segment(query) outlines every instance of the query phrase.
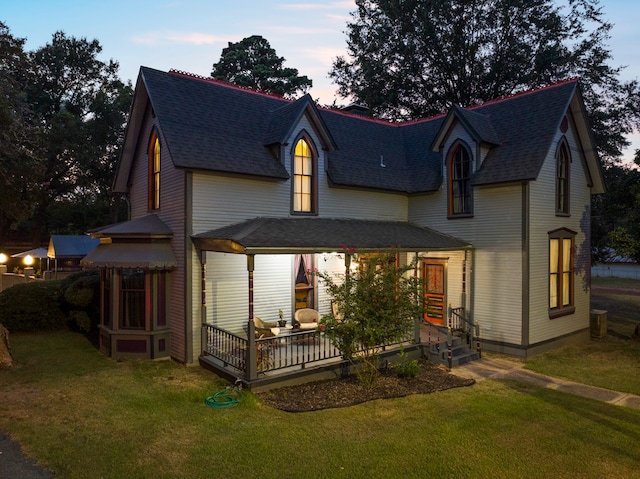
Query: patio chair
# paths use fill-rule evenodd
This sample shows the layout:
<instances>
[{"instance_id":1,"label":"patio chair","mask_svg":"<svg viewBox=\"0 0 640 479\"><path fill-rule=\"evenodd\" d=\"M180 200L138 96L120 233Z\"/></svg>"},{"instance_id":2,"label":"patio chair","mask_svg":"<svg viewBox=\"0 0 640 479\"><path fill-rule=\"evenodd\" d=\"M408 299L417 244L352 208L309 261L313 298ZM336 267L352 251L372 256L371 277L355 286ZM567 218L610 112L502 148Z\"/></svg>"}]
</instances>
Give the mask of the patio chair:
<instances>
[{"instance_id":1,"label":"patio chair","mask_svg":"<svg viewBox=\"0 0 640 479\"><path fill-rule=\"evenodd\" d=\"M280 329L276 322L267 322L256 316L255 315L253 319L255 327L255 337L260 338L273 337L279 335Z\"/></svg>"},{"instance_id":2,"label":"patio chair","mask_svg":"<svg viewBox=\"0 0 640 479\"><path fill-rule=\"evenodd\" d=\"M316 329L321 318L320 313L314 309L308 308L303 308L295 311L294 318L295 325L298 329L305 330L309 330Z\"/></svg>"}]
</instances>

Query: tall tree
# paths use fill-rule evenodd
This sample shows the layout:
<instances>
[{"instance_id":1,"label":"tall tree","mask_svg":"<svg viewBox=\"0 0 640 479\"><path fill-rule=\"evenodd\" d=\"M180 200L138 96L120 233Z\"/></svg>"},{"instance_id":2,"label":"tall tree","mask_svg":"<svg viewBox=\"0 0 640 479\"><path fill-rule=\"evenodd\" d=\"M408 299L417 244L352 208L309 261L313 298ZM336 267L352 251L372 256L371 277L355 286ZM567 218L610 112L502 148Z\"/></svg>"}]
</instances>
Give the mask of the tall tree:
<instances>
[{"instance_id":1,"label":"tall tree","mask_svg":"<svg viewBox=\"0 0 640 479\"><path fill-rule=\"evenodd\" d=\"M624 136L640 125L640 89L637 81L622 83L619 78L620 69L609 66L611 54L606 45L612 25L606 21L597 0L570 0L560 7L550 0L356 0L357 8L347 26L347 57L337 57L329 75L339 87L339 93L369 107L374 114L391 119L409 119L433 115L445 111L453 104L469 106L572 76L579 76L599 152L603 159L614 162L629 143Z\"/></svg>"},{"instance_id":2,"label":"tall tree","mask_svg":"<svg viewBox=\"0 0 640 479\"><path fill-rule=\"evenodd\" d=\"M40 189L35 199L36 206L33 228L34 243L48 237L48 229L55 225L46 224L51 211L66 202L84 204L85 211L102 202L109 204L109 188L118 148L122 140L133 89L130 84L124 85L117 75L118 63L112 60L104 62L97 58L102 49L98 41L68 37L62 32L55 32L51 42L29 55L32 70L31 83L27 90L27 99L46 127L41 138L43 150L43 169ZM106 223L109 218L89 213L84 219L88 222L65 227L65 232L81 233L96 221Z\"/></svg>"},{"instance_id":3,"label":"tall tree","mask_svg":"<svg viewBox=\"0 0 640 479\"><path fill-rule=\"evenodd\" d=\"M32 211L32 200L36 187L40 170L39 151L37 141L40 126L26 101L24 90L27 72L27 56L23 48L26 39L14 37L6 25L0 21L0 247L8 240L11 231L17 229L19 223L29 217Z\"/></svg>"},{"instance_id":4,"label":"tall tree","mask_svg":"<svg viewBox=\"0 0 640 479\"><path fill-rule=\"evenodd\" d=\"M223 49L221 57L218 63L213 64L211 76L217 79L262 91L285 96L293 96L297 94L306 92L312 85L312 81L306 76L299 76L297 68L283 68L284 58L278 56L267 40L261 36L255 35L243 39L236 43L229 42L227 47Z\"/></svg>"}]
</instances>

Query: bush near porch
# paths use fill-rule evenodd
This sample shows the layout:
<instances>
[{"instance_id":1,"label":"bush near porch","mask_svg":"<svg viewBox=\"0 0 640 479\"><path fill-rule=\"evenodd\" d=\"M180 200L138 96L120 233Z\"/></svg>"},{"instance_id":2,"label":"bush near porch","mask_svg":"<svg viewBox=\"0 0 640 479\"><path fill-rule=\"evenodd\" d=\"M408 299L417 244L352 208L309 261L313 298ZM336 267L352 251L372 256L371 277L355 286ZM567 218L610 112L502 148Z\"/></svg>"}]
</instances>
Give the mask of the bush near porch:
<instances>
[{"instance_id":1,"label":"bush near porch","mask_svg":"<svg viewBox=\"0 0 640 479\"><path fill-rule=\"evenodd\" d=\"M11 333L59 330L68 327L87 333L95 331L99 318L99 277L97 272L88 271L76 273L61 280L36 281L27 283L16 284L0 293L0 323Z\"/></svg>"}]
</instances>

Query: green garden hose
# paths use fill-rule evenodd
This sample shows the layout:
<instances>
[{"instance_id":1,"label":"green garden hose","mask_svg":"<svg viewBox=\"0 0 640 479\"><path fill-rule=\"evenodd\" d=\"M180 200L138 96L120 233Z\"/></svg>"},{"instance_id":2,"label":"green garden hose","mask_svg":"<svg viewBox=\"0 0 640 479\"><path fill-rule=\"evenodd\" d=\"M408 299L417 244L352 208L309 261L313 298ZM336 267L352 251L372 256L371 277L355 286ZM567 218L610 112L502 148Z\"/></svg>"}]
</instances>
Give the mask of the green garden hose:
<instances>
[{"instance_id":1,"label":"green garden hose","mask_svg":"<svg viewBox=\"0 0 640 479\"><path fill-rule=\"evenodd\" d=\"M220 409L233 407L237 405L242 398L242 391L236 387L228 387L217 392L213 395L206 398L205 403L207 406Z\"/></svg>"}]
</instances>

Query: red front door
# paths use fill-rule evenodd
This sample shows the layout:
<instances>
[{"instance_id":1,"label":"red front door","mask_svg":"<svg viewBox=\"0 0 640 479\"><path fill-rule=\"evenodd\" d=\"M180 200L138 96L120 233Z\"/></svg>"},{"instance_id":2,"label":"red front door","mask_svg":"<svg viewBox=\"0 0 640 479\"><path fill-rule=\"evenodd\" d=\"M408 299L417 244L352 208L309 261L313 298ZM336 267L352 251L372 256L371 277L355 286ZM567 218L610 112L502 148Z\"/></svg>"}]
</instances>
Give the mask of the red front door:
<instances>
[{"instance_id":1,"label":"red front door","mask_svg":"<svg viewBox=\"0 0 640 479\"><path fill-rule=\"evenodd\" d=\"M429 322L439 325L444 325L445 313L445 264L441 262L430 262L424 261L423 266L424 291L423 293L426 310L424 314L424 319Z\"/></svg>"}]
</instances>

